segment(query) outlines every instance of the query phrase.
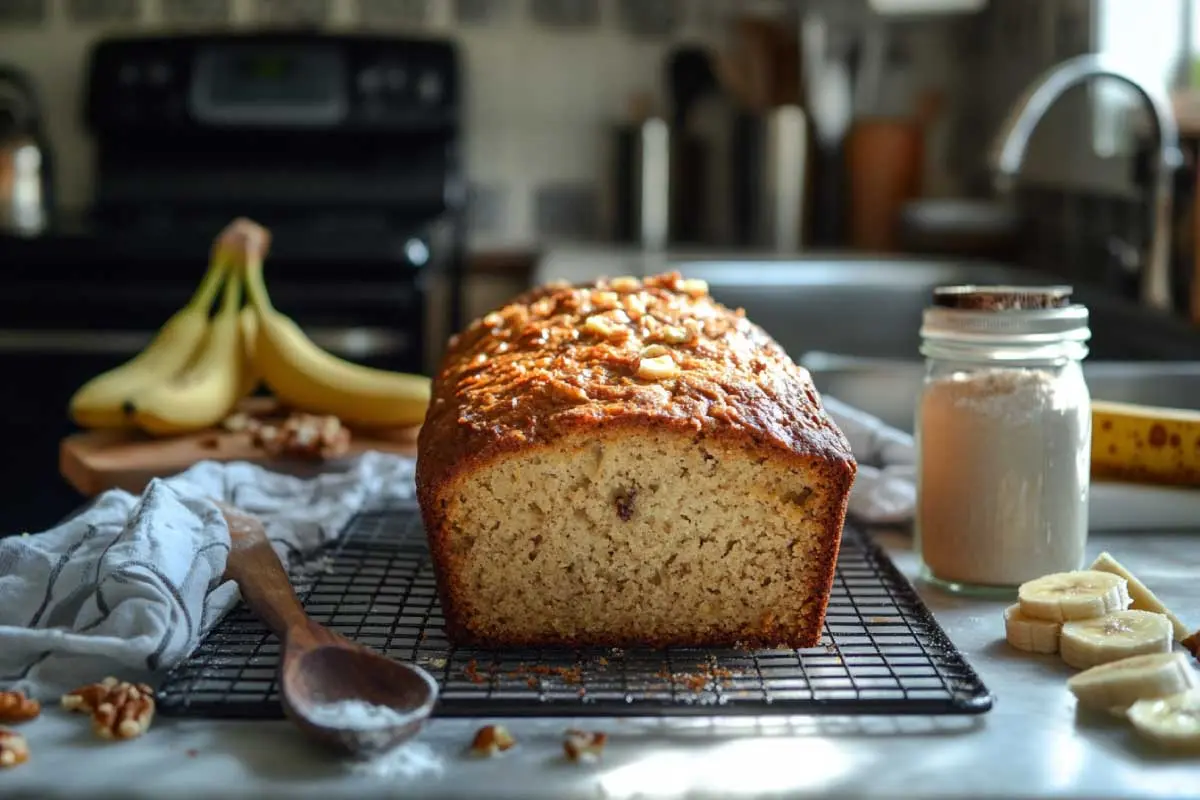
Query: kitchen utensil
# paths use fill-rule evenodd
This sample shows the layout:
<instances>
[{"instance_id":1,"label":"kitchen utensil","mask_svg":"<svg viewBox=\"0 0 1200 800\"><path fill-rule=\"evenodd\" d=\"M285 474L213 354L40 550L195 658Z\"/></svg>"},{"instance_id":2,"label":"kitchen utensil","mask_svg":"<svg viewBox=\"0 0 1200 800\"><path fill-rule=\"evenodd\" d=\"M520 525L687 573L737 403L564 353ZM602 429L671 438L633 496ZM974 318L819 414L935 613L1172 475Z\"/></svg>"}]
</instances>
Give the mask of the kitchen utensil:
<instances>
[{"instance_id":1,"label":"kitchen utensil","mask_svg":"<svg viewBox=\"0 0 1200 800\"><path fill-rule=\"evenodd\" d=\"M84 496L91 497L114 487L139 495L152 478L175 475L203 460L224 462L245 461L267 465L274 471L300 475L312 474L328 464L273 458L254 445L247 433L216 430L163 439L153 439L135 431L98 430L74 433L63 439L59 447L59 471L68 483ZM413 456L416 451L416 427L386 431L353 431L349 456L370 450ZM265 405L256 400L243 404L242 410L253 411Z\"/></svg>"},{"instance_id":2,"label":"kitchen utensil","mask_svg":"<svg viewBox=\"0 0 1200 800\"><path fill-rule=\"evenodd\" d=\"M831 51L827 23L820 15L810 14L803 19L801 34L801 46L804 63L807 109L813 123L816 141L816 157L813 162L812 245L819 247L834 247L843 244L846 212L844 139L853 115L853 102L850 69L844 54Z\"/></svg>"},{"instance_id":3,"label":"kitchen utensil","mask_svg":"<svg viewBox=\"0 0 1200 800\"><path fill-rule=\"evenodd\" d=\"M36 234L45 228L52 189L49 146L44 134L38 99L32 83L26 74L12 67L0 66L0 228L23 234Z\"/></svg>"},{"instance_id":4,"label":"kitchen utensil","mask_svg":"<svg viewBox=\"0 0 1200 800\"><path fill-rule=\"evenodd\" d=\"M666 167L668 176L666 193L669 210L668 232L670 241L692 243L719 241L720 235L711 223L709 204L720 201L714 191L713 153L718 149L723 120L728 116L713 65L713 54L709 49L697 46L682 46L671 53L666 66L666 91L669 110L669 131ZM641 130L630 134L628 168L623 161L618 170L626 170L626 175L618 178L619 184L629 187L617 200L629 205L640 204L641 181L634 178L633 164L648 162L643 156L655 154L655 145L645 146ZM631 217L631 212L622 209L619 213L624 217ZM657 174L652 167L641 174ZM640 195L638 200L623 200L634 195Z\"/></svg>"},{"instance_id":5,"label":"kitchen utensil","mask_svg":"<svg viewBox=\"0 0 1200 800\"><path fill-rule=\"evenodd\" d=\"M631 122L618 126L615 132L616 183L615 238L619 241L636 242L649 251L661 249L667 245L670 232L670 209L672 178L672 131L665 119L653 113L648 96L640 95L632 99L630 112Z\"/></svg>"},{"instance_id":6,"label":"kitchen utensil","mask_svg":"<svg viewBox=\"0 0 1200 800\"><path fill-rule=\"evenodd\" d=\"M675 49L667 59L667 93L670 110L669 120L674 128L680 129L684 127L693 108L696 103L716 90L717 86L717 79L713 69L709 50L698 46L686 46Z\"/></svg>"},{"instance_id":7,"label":"kitchen utensil","mask_svg":"<svg viewBox=\"0 0 1200 800\"><path fill-rule=\"evenodd\" d=\"M845 526L822 646L803 650L657 650L646 648L579 651L569 648L497 650L454 646L447 642L420 514L411 506L362 513L350 522L321 562L329 568L313 572L305 603L318 620L344 619L349 613L362 623L362 637L418 664L429 665L444 687L439 699L438 717L627 717L868 714L978 714L991 708L992 696L945 634L906 578L872 539L853 524ZM278 658L260 621L238 607L220 621L194 654L165 677L157 692L158 711L165 716L264 718L281 714L269 668ZM863 675L888 674L888 681L864 681Z\"/></svg>"},{"instance_id":8,"label":"kitchen utensil","mask_svg":"<svg viewBox=\"0 0 1200 800\"><path fill-rule=\"evenodd\" d=\"M854 123L846 144L849 191L849 237L851 246L858 250L880 253L891 253L898 250L900 213L904 205L921 194L925 161L926 138L940 108L940 93L926 92L920 99L916 112L910 116L861 118Z\"/></svg>"},{"instance_id":9,"label":"kitchen utensil","mask_svg":"<svg viewBox=\"0 0 1200 800\"><path fill-rule=\"evenodd\" d=\"M853 99L855 117L870 116L880 113L883 77L887 67L887 57L889 42L889 29L886 21L876 21L868 24L863 32L860 44L860 55L853 78Z\"/></svg>"},{"instance_id":10,"label":"kitchen utensil","mask_svg":"<svg viewBox=\"0 0 1200 800\"><path fill-rule=\"evenodd\" d=\"M748 110L762 112L773 104L776 94L776 65L778 58L779 39L771 20L750 16L742 16L734 24L735 47L733 64L740 70L742 77L741 99Z\"/></svg>"},{"instance_id":11,"label":"kitchen utensil","mask_svg":"<svg viewBox=\"0 0 1200 800\"><path fill-rule=\"evenodd\" d=\"M914 119L862 119L853 126L847 142L847 157L849 180L849 237L851 246L857 250L878 253L890 253L897 250L899 237L898 225L900 210L904 203L919 195L924 154L924 130Z\"/></svg>"},{"instance_id":12,"label":"kitchen utensil","mask_svg":"<svg viewBox=\"0 0 1200 800\"><path fill-rule=\"evenodd\" d=\"M283 655L279 665L279 681L284 711L310 738L332 748L353 755L368 755L385 751L415 735L434 708L439 686L425 670L387 658L351 641L308 618L259 520L224 505L221 510L229 526L231 545L225 576L238 584L244 604L260 616L281 641ZM385 725L373 721L359 722L350 716L343 722L327 719L322 709L344 702L364 702L396 713L384 717Z\"/></svg>"},{"instance_id":13,"label":"kitchen utensil","mask_svg":"<svg viewBox=\"0 0 1200 800\"><path fill-rule=\"evenodd\" d=\"M808 120L803 110L796 105L784 105L756 114L742 113L735 119L732 180L737 201L733 209L735 244L784 252L798 251L802 243L806 176L809 160Z\"/></svg>"}]
</instances>

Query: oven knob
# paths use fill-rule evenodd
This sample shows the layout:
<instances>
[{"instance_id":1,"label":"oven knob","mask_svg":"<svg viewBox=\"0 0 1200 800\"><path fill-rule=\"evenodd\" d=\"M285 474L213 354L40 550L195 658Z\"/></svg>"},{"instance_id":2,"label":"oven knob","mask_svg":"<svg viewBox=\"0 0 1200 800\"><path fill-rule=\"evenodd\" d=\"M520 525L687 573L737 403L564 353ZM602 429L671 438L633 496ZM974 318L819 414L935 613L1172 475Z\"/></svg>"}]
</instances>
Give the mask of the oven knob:
<instances>
[{"instance_id":1,"label":"oven knob","mask_svg":"<svg viewBox=\"0 0 1200 800\"><path fill-rule=\"evenodd\" d=\"M429 104L437 103L441 99L443 91L443 86L441 76L435 72L425 72L420 77L417 84L417 95L422 102Z\"/></svg>"}]
</instances>

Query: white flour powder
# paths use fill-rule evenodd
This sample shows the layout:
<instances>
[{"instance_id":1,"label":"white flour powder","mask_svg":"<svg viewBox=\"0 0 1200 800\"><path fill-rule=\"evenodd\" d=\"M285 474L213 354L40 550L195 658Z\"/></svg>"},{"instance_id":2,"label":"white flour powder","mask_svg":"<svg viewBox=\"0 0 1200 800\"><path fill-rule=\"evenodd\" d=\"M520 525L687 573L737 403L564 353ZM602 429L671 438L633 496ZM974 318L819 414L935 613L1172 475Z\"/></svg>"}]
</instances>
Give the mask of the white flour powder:
<instances>
[{"instance_id":1,"label":"white flour powder","mask_svg":"<svg viewBox=\"0 0 1200 800\"><path fill-rule=\"evenodd\" d=\"M930 572L941 580L963 584L1011 586L1050 572L1078 569L1083 561L1087 530L1087 496L1089 481L1090 406L1081 384L1040 370L996 369L938 379L925 388L918 420L921 456L917 526L921 556Z\"/></svg>"},{"instance_id":2,"label":"white flour powder","mask_svg":"<svg viewBox=\"0 0 1200 800\"><path fill-rule=\"evenodd\" d=\"M307 709L306 717L316 724L355 732L359 737L379 747L389 744L391 729L411 722L411 717L389 707L354 699L315 704ZM348 767L354 774L385 778L411 778L437 776L443 772L442 761L430 747L419 742L409 741L368 759L348 761Z\"/></svg>"},{"instance_id":3,"label":"white flour powder","mask_svg":"<svg viewBox=\"0 0 1200 800\"><path fill-rule=\"evenodd\" d=\"M312 705L306 711L306 717L316 724L339 729L348 729L356 731L368 731L392 728L403 725L410 721L411 717L386 706L373 704L362 700L352 699Z\"/></svg>"}]
</instances>

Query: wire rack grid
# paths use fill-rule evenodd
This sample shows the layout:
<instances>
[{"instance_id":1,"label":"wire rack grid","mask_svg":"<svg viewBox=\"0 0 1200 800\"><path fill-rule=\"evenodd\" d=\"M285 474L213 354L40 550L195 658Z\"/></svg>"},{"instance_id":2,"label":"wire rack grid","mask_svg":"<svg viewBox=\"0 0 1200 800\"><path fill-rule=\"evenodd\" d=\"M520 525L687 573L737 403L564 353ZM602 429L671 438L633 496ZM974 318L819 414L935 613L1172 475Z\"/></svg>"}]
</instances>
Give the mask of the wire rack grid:
<instances>
[{"instance_id":1,"label":"wire rack grid","mask_svg":"<svg viewBox=\"0 0 1200 800\"><path fill-rule=\"evenodd\" d=\"M420 664L438 679L441 688L437 716L637 716L841 713L874 714L971 714L989 711L993 698L959 651L952 645L911 586L879 547L852 525L845 530L821 645L801 650L628 649L521 649L487 650L454 647L446 638L424 534L415 507L367 511L354 518L336 545L315 560L293 565L293 577L306 609L315 620L390 657ZM159 692L159 709L166 715L247 718L282 717L276 675L280 654L279 642L248 609L240 605L215 627L195 653L168 675Z\"/></svg>"}]
</instances>

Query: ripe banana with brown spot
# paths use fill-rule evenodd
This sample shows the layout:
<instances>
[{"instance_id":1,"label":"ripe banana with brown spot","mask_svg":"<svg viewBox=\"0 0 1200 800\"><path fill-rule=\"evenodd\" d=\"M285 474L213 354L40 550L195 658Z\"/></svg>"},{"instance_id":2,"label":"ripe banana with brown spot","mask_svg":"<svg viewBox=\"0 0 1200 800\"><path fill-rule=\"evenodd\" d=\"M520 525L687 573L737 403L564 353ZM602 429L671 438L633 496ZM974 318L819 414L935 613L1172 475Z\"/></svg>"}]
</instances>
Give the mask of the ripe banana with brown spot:
<instances>
[{"instance_id":1,"label":"ripe banana with brown spot","mask_svg":"<svg viewBox=\"0 0 1200 800\"><path fill-rule=\"evenodd\" d=\"M69 401L69 415L76 424L86 428L127 428L135 425L128 409L131 399L151 386L168 380L186 366L204 341L208 329L210 309L215 296L225 278L226 265L214 258L196 292L186 306L176 313L162 326L148 346L132 359L91 379L76 391Z\"/></svg>"},{"instance_id":2,"label":"ripe banana with brown spot","mask_svg":"<svg viewBox=\"0 0 1200 800\"><path fill-rule=\"evenodd\" d=\"M244 395L247 381L245 364L246 352L243 344L240 317L242 278L237 271L227 279L220 309L209 325L208 333L194 360L171 378L141 391L132 398L133 418L138 427L154 436L167 436L189 433L212 427L228 416Z\"/></svg>"}]
</instances>

